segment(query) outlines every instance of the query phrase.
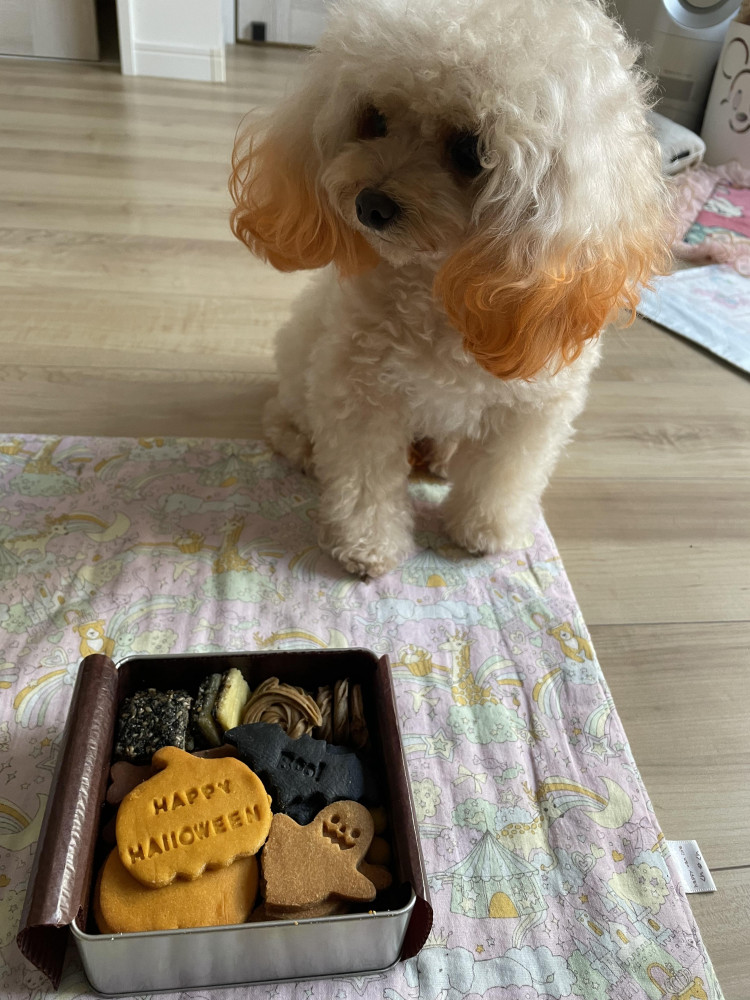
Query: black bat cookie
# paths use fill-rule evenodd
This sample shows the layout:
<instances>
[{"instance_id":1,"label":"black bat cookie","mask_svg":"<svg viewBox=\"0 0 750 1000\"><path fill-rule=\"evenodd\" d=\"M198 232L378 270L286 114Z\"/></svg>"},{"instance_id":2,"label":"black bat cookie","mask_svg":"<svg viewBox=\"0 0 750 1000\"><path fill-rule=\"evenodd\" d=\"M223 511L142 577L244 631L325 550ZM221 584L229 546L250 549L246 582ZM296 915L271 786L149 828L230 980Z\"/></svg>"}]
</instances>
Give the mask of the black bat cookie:
<instances>
[{"instance_id":1,"label":"black bat cookie","mask_svg":"<svg viewBox=\"0 0 750 1000\"><path fill-rule=\"evenodd\" d=\"M287 814L300 825L308 824L327 804L344 799L358 801L365 795L365 781L362 764L356 754L346 749L306 735L292 740L279 725L267 723L254 723L239 726L226 732L224 740L236 748L239 758L260 777L273 799L272 805L273 811Z\"/></svg>"}]
</instances>

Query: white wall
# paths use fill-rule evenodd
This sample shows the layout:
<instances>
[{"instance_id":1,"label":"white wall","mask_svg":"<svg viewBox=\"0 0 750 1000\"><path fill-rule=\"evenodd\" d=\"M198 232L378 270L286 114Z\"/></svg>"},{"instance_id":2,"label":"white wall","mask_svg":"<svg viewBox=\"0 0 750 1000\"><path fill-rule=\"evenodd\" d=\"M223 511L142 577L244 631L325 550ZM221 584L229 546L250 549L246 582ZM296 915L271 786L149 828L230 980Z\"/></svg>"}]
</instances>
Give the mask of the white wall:
<instances>
[{"instance_id":1,"label":"white wall","mask_svg":"<svg viewBox=\"0 0 750 1000\"><path fill-rule=\"evenodd\" d=\"M223 34L225 44L234 44L236 40L235 13L235 0L223 0L222 4Z\"/></svg>"},{"instance_id":2,"label":"white wall","mask_svg":"<svg viewBox=\"0 0 750 1000\"><path fill-rule=\"evenodd\" d=\"M0 0L0 53L7 54L71 59L94 60L99 59L99 51L94 0Z\"/></svg>"},{"instance_id":3,"label":"white wall","mask_svg":"<svg viewBox=\"0 0 750 1000\"><path fill-rule=\"evenodd\" d=\"M224 0L117 0L118 22L122 72L127 75L142 75L219 82L225 81L225 54L224 45L225 17Z\"/></svg>"},{"instance_id":4,"label":"white wall","mask_svg":"<svg viewBox=\"0 0 750 1000\"><path fill-rule=\"evenodd\" d=\"M273 42L314 46L325 26L327 13L326 8L327 0L238 0L238 37L251 40L249 24L253 21L266 23L266 41Z\"/></svg>"}]
</instances>

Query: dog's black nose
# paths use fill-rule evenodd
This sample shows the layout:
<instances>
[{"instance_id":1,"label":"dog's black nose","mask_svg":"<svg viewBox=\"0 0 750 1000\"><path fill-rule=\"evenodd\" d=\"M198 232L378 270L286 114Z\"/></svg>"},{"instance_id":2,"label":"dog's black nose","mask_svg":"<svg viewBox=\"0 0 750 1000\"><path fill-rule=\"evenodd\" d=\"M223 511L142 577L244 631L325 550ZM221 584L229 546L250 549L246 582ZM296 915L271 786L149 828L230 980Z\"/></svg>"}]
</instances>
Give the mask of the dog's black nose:
<instances>
[{"instance_id":1,"label":"dog's black nose","mask_svg":"<svg viewBox=\"0 0 750 1000\"><path fill-rule=\"evenodd\" d=\"M357 196L355 201L357 216L360 222L364 225L375 230L382 230L394 221L401 212L400 206L384 193L378 190L370 188L364 188Z\"/></svg>"}]
</instances>

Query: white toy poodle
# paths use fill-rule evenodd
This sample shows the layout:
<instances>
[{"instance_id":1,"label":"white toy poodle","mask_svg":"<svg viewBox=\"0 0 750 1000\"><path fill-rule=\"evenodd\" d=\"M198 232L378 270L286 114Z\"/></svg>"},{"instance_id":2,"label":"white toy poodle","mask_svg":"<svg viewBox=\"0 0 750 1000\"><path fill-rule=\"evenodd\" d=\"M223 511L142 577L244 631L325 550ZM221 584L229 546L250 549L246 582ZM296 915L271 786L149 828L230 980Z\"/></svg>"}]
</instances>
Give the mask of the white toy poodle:
<instances>
[{"instance_id":1,"label":"white toy poodle","mask_svg":"<svg viewBox=\"0 0 750 1000\"><path fill-rule=\"evenodd\" d=\"M312 55L300 90L238 138L232 162L233 231L253 252L282 271L325 268L277 336L279 391L265 412L265 430L275 449L319 478L321 544L351 572L375 577L394 567L410 549L412 520L407 489L410 443L428 437L432 443L433 466L453 483L443 511L448 532L459 545L474 553L493 553L523 545L551 471L585 401L588 379L599 358L598 333L623 307L633 315L640 285L668 265L670 209L658 148L644 117L648 84L634 64L637 53L598 0L341 0L332 6L328 30Z\"/></svg>"}]
</instances>

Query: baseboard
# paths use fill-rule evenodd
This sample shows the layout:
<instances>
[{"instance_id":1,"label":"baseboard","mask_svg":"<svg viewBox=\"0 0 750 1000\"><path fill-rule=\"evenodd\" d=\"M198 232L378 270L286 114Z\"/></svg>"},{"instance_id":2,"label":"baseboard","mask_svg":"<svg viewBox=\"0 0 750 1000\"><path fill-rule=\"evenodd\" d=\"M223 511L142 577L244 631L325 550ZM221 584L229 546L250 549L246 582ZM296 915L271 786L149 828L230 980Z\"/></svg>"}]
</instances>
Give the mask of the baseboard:
<instances>
[{"instance_id":1,"label":"baseboard","mask_svg":"<svg viewBox=\"0 0 750 1000\"><path fill-rule=\"evenodd\" d=\"M132 74L137 75L215 82L224 82L226 78L225 53L224 48L204 48L141 42L136 40L133 45Z\"/></svg>"}]
</instances>

